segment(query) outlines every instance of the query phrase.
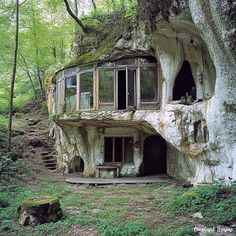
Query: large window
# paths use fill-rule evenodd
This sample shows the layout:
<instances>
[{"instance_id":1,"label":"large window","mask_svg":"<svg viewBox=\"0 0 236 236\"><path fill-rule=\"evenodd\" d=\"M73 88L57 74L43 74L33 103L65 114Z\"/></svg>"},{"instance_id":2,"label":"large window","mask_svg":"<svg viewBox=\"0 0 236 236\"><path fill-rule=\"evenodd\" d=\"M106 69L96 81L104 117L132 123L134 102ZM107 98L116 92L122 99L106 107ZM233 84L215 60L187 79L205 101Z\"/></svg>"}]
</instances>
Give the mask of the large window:
<instances>
[{"instance_id":1,"label":"large window","mask_svg":"<svg viewBox=\"0 0 236 236\"><path fill-rule=\"evenodd\" d=\"M100 70L99 75L99 102L102 103L114 103L114 74L113 70Z\"/></svg>"},{"instance_id":2,"label":"large window","mask_svg":"<svg viewBox=\"0 0 236 236\"><path fill-rule=\"evenodd\" d=\"M80 74L80 108L81 110L92 109L93 107L93 72L88 72Z\"/></svg>"},{"instance_id":3,"label":"large window","mask_svg":"<svg viewBox=\"0 0 236 236\"><path fill-rule=\"evenodd\" d=\"M116 163L131 163L133 160L133 138L131 137L106 137L104 141L105 142L104 155L104 162Z\"/></svg>"},{"instance_id":4,"label":"large window","mask_svg":"<svg viewBox=\"0 0 236 236\"><path fill-rule=\"evenodd\" d=\"M70 77L65 80L65 108L66 112L71 112L76 111L76 79L76 75Z\"/></svg>"},{"instance_id":5,"label":"large window","mask_svg":"<svg viewBox=\"0 0 236 236\"><path fill-rule=\"evenodd\" d=\"M64 99L64 94L63 90L64 86L64 81L62 80L58 81L56 83L56 113L59 114L63 112L64 101L63 97Z\"/></svg>"},{"instance_id":6,"label":"large window","mask_svg":"<svg viewBox=\"0 0 236 236\"><path fill-rule=\"evenodd\" d=\"M141 102L156 102L158 98L157 79L157 68L155 67L150 67L142 66L140 69L140 75L141 93Z\"/></svg>"}]
</instances>

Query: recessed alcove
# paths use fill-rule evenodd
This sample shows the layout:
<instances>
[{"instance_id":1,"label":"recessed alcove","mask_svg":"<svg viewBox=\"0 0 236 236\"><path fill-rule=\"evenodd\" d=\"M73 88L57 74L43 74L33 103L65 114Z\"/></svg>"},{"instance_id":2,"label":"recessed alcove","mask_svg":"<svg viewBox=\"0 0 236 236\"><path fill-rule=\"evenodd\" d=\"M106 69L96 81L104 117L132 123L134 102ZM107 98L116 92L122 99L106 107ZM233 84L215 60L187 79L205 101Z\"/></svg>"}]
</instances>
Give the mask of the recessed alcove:
<instances>
[{"instance_id":1,"label":"recessed alcove","mask_svg":"<svg viewBox=\"0 0 236 236\"><path fill-rule=\"evenodd\" d=\"M189 99L196 100L196 84L195 84L191 69L190 65L188 61L184 61L180 70L175 80L175 82L173 90L173 101L186 99L186 101Z\"/></svg>"}]
</instances>

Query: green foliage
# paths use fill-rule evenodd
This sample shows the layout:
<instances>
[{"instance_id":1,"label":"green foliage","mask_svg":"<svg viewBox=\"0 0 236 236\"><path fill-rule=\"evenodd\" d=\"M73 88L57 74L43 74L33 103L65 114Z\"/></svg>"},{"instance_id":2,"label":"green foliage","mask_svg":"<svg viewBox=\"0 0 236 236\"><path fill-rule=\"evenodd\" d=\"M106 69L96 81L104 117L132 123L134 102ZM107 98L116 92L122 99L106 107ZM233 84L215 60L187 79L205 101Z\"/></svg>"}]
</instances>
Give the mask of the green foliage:
<instances>
[{"instance_id":1,"label":"green foliage","mask_svg":"<svg viewBox=\"0 0 236 236\"><path fill-rule=\"evenodd\" d=\"M34 174L30 167L25 165L21 160L15 161L15 162L11 160L11 158L6 156L2 156L1 158L0 156L0 184L1 182L0 190L2 191L6 190L10 191L13 190L13 191L22 185L25 178L30 175L33 178Z\"/></svg>"},{"instance_id":2,"label":"green foliage","mask_svg":"<svg viewBox=\"0 0 236 236\"><path fill-rule=\"evenodd\" d=\"M171 235L178 236L188 236L195 235L194 230L193 232L193 227L190 225L183 225L185 224L177 225L179 226L174 228L171 224L168 226L165 225L156 231L156 232L155 236L167 236Z\"/></svg>"},{"instance_id":3,"label":"green foliage","mask_svg":"<svg viewBox=\"0 0 236 236\"><path fill-rule=\"evenodd\" d=\"M0 208L4 208L8 206L9 206L9 195L7 193L1 192L0 195Z\"/></svg>"},{"instance_id":4,"label":"green foliage","mask_svg":"<svg viewBox=\"0 0 236 236\"><path fill-rule=\"evenodd\" d=\"M214 184L206 187L197 187L187 192L186 192L179 196L174 196L168 200L165 206L168 210L174 214L178 214L182 215L195 213L200 211L203 215L203 222L212 225L222 224L227 222L236 218L236 184L232 184L231 188L230 186L225 186L222 182L218 182Z\"/></svg>"},{"instance_id":5,"label":"green foliage","mask_svg":"<svg viewBox=\"0 0 236 236\"><path fill-rule=\"evenodd\" d=\"M60 119L61 115L59 114L52 114L53 115L50 115L48 120L50 121L48 122L56 122Z\"/></svg>"}]
</instances>

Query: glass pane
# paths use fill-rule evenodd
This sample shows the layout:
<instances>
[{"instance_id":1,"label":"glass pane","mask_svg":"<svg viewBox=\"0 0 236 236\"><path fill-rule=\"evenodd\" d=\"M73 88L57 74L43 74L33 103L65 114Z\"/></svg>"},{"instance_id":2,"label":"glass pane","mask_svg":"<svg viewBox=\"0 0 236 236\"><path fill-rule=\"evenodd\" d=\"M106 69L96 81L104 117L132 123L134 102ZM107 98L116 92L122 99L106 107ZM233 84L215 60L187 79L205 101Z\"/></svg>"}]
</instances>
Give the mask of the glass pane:
<instances>
[{"instance_id":1,"label":"glass pane","mask_svg":"<svg viewBox=\"0 0 236 236\"><path fill-rule=\"evenodd\" d=\"M99 101L102 103L113 103L114 101L114 75L113 70L100 70L99 73Z\"/></svg>"},{"instance_id":2,"label":"glass pane","mask_svg":"<svg viewBox=\"0 0 236 236\"><path fill-rule=\"evenodd\" d=\"M110 67L114 66L114 62L102 62L97 65L100 67Z\"/></svg>"},{"instance_id":3,"label":"glass pane","mask_svg":"<svg viewBox=\"0 0 236 236\"><path fill-rule=\"evenodd\" d=\"M105 143L104 158L104 162L112 162L113 160L112 156L113 154L113 138L105 138Z\"/></svg>"},{"instance_id":4,"label":"glass pane","mask_svg":"<svg viewBox=\"0 0 236 236\"><path fill-rule=\"evenodd\" d=\"M123 147L122 149L123 145L123 139L121 138L115 138L115 162L122 162L122 158L123 152L122 153Z\"/></svg>"},{"instance_id":5,"label":"glass pane","mask_svg":"<svg viewBox=\"0 0 236 236\"><path fill-rule=\"evenodd\" d=\"M136 100L135 96L136 84L135 86L136 74L136 70L128 69L128 106L130 106L134 107L136 104L135 100Z\"/></svg>"},{"instance_id":6,"label":"glass pane","mask_svg":"<svg viewBox=\"0 0 236 236\"><path fill-rule=\"evenodd\" d=\"M80 71L93 69L93 64L88 64L90 65L85 65L79 66L79 69Z\"/></svg>"},{"instance_id":7,"label":"glass pane","mask_svg":"<svg viewBox=\"0 0 236 236\"><path fill-rule=\"evenodd\" d=\"M76 75L72 76L65 80L65 104L66 112L72 112L76 110Z\"/></svg>"},{"instance_id":8,"label":"glass pane","mask_svg":"<svg viewBox=\"0 0 236 236\"><path fill-rule=\"evenodd\" d=\"M117 65L134 65L135 63L135 58L124 58L126 59L122 59L115 61L116 66Z\"/></svg>"},{"instance_id":9,"label":"glass pane","mask_svg":"<svg viewBox=\"0 0 236 236\"><path fill-rule=\"evenodd\" d=\"M80 109L92 109L93 107L93 72L89 72L81 74L80 75Z\"/></svg>"},{"instance_id":10,"label":"glass pane","mask_svg":"<svg viewBox=\"0 0 236 236\"><path fill-rule=\"evenodd\" d=\"M133 160L133 138L129 137L125 138L124 139L124 162L129 163L131 163Z\"/></svg>"},{"instance_id":11,"label":"glass pane","mask_svg":"<svg viewBox=\"0 0 236 236\"><path fill-rule=\"evenodd\" d=\"M67 77L74 75L76 72L76 67L70 67L72 68L68 68L64 70L64 74L66 78Z\"/></svg>"},{"instance_id":12,"label":"glass pane","mask_svg":"<svg viewBox=\"0 0 236 236\"><path fill-rule=\"evenodd\" d=\"M63 112L63 107L64 103L63 98L63 81L57 81L56 86L56 113L59 114Z\"/></svg>"},{"instance_id":13,"label":"glass pane","mask_svg":"<svg viewBox=\"0 0 236 236\"><path fill-rule=\"evenodd\" d=\"M140 60L142 64L153 63L157 63L157 62L156 58L152 57L143 57L141 58L140 59Z\"/></svg>"},{"instance_id":14,"label":"glass pane","mask_svg":"<svg viewBox=\"0 0 236 236\"><path fill-rule=\"evenodd\" d=\"M141 86L141 102L153 102L157 101L158 96L157 91L157 68L155 67L141 67L141 76L140 80Z\"/></svg>"}]
</instances>

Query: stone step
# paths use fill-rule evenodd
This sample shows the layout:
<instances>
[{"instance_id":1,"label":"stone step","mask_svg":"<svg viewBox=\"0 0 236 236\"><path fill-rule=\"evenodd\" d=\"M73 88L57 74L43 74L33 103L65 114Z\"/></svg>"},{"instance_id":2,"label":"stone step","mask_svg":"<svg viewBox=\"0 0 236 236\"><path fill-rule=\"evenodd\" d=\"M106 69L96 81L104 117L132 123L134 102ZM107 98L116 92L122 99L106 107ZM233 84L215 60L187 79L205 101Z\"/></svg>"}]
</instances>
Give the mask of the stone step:
<instances>
[{"instance_id":1,"label":"stone step","mask_svg":"<svg viewBox=\"0 0 236 236\"><path fill-rule=\"evenodd\" d=\"M56 159L49 159L47 160L43 160L43 161L45 164L50 163L55 163L56 164L57 163Z\"/></svg>"},{"instance_id":2,"label":"stone step","mask_svg":"<svg viewBox=\"0 0 236 236\"><path fill-rule=\"evenodd\" d=\"M55 159L55 157L51 155L47 155L49 156L42 156L43 161L44 160Z\"/></svg>"},{"instance_id":3,"label":"stone step","mask_svg":"<svg viewBox=\"0 0 236 236\"><path fill-rule=\"evenodd\" d=\"M46 167L50 170L56 170L56 166L52 166L54 167Z\"/></svg>"},{"instance_id":4,"label":"stone step","mask_svg":"<svg viewBox=\"0 0 236 236\"><path fill-rule=\"evenodd\" d=\"M47 151L43 151L42 153L41 151L41 156L45 156L49 155L49 152Z\"/></svg>"},{"instance_id":5,"label":"stone step","mask_svg":"<svg viewBox=\"0 0 236 236\"><path fill-rule=\"evenodd\" d=\"M45 163L43 164L47 167L56 167L56 163Z\"/></svg>"}]
</instances>

